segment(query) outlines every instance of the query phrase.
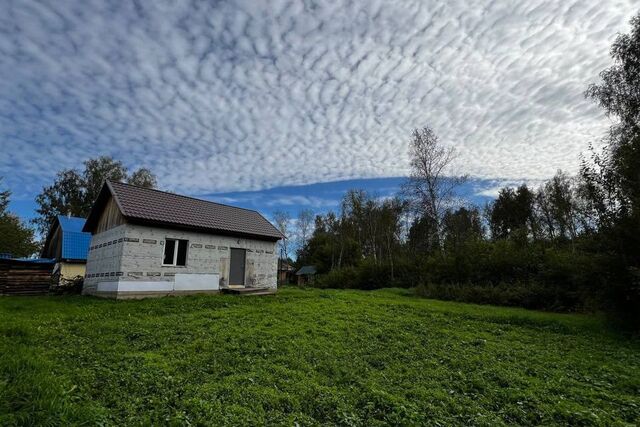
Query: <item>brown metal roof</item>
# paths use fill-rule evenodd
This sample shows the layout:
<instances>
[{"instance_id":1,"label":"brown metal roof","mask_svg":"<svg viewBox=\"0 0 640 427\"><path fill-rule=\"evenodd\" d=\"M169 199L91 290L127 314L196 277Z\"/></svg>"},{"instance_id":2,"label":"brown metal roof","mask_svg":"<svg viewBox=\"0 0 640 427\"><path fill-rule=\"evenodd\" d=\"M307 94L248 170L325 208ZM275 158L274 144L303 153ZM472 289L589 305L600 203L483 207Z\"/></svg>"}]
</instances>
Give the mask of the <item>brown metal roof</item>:
<instances>
[{"instance_id":1,"label":"brown metal roof","mask_svg":"<svg viewBox=\"0 0 640 427\"><path fill-rule=\"evenodd\" d=\"M147 188L116 182L106 181L93 207L83 231L92 231L96 225L103 207L110 194L114 198L123 216L131 222L156 225L175 228L192 229L217 234L236 235L274 240L282 239L282 235L269 221L256 211L240 208Z\"/></svg>"}]
</instances>

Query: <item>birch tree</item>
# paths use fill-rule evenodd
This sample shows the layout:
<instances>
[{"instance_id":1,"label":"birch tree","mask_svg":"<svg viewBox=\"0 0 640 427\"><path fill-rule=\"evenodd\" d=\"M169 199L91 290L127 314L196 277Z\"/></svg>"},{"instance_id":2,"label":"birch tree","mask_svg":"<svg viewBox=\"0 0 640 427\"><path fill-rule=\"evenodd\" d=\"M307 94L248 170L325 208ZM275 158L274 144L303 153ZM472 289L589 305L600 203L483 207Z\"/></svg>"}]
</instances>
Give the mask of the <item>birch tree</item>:
<instances>
[{"instance_id":1,"label":"birch tree","mask_svg":"<svg viewBox=\"0 0 640 427\"><path fill-rule=\"evenodd\" d=\"M445 213L453 204L456 188L466 181L466 176L460 176L453 173L452 168L456 155L454 147L445 147L430 127L413 130L410 146L410 175L403 188L404 193L409 199L413 208L416 212L418 218L433 224L433 227L428 227L429 233L428 240L433 241L439 249L441 245L442 227L442 220Z\"/></svg>"}]
</instances>

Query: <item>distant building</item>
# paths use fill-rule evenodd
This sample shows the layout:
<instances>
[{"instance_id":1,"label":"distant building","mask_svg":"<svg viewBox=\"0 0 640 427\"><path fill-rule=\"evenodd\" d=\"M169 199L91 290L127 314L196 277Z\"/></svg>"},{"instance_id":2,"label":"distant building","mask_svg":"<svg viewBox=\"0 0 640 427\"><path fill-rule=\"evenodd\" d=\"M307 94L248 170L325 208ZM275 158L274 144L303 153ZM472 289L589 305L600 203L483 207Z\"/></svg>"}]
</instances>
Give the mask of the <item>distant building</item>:
<instances>
[{"instance_id":1,"label":"distant building","mask_svg":"<svg viewBox=\"0 0 640 427\"><path fill-rule=\"evenodd\" d=\"M298 278L298 282L297 280L298 285L304 285L309 284L314 282L316 273L316 266L304 266L296 272Z\"/></svg>"},{"instance_id":2,"label":"distant building","mask_svg":"<svg viewBox=\"0 0 640 427\"><path fill-rule=\"evenodd\" d=\"M54 277L58 275L60 282L71 281L84 277L88 251L91 239L91 234L82 231L85 224L85 218L72 217L61 215L57 216L46 238L41 254L41 258L54 259L56 263L53 272Z\"/></svg>"},{"instance_id":3,"label":"distant building","mask_svg":"<svg viewBox=\"0 0 640 427\"><path fill-rule=\"evenodd\" d=\"M288 284L293 283L295 275L295 267L291 263L286 260L280 258L278 261L278 284Z\"/></svg>"}]
</instances>

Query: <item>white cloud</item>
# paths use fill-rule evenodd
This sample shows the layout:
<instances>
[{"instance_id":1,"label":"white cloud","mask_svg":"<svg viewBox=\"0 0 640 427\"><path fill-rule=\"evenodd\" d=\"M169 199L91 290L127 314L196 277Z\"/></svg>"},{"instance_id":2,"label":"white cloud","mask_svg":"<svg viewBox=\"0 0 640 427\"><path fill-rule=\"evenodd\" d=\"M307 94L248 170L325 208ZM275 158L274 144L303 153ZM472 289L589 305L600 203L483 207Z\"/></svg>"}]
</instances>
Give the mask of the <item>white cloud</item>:
<instances>
[{"instance_id":1,"label":"white cloud","mask_svg":"<svg viewBox=\"0 0 640 427\"><path fill-rule=\"evenodd\" d=\"M527 185L532 190L539 188L545 181L541 179L535 180L529 179L527 180L494 180L487 182L482 182L474 186L476 190L472 192L473 195L494 198L498 196L500 191L504 188L512 188L514 189L522 185Z\"/></svg>"},{"instance_id":2,"label":"white cloud","mask_svg":"<svg viewBox=\"0 0 640 427\"><path fill-rule=\"evenodd\" d=\"M34 193L62 167L75 167L88 157L109 153L133 167L148 166L158 174L161 186L186 193L234 191L361 177L399 176L407 173L407 141L412 128L428 125L461 153L458 168L478 178L512 180L549 178L558 168L575 172L579 153L602 134L608 124L599 110L581 95L586 87L609 64L608 49L616 33L628 30L627 22L636 9L632 1L587 0L556 2L537 0L506 2L487 0L467 2L408 1L338 2L142 2L113 5L98 1L58 1L47 4L18 0L2 4L0 48L0 173L17 193Z\"/></svg>"}]
</instances>

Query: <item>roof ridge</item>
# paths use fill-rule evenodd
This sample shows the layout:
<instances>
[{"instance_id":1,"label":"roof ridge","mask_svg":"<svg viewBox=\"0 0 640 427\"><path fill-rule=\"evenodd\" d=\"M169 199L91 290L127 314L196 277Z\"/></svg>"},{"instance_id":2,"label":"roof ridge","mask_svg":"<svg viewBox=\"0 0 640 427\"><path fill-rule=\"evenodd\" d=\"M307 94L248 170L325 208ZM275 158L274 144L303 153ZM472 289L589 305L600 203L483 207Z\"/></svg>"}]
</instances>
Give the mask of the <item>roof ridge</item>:
<instances>
[{"instance_id":1,"label":"roof ridge","mask_svg":"<svg viewBox=\"0 0 640 427\"><path fill-rule=\"evenodd\" d=\"M153 188L144 187L128 183L109 180L105 180L112 184L116 184L123 185L140 189L153 191L161 193L198 201L236 209L247 210L245 211L253 212L258 214L264 218L264 217L260 212L256 210L227 204L216 202L195 197L161 190Z\"/></svg>"}]
</instances>

